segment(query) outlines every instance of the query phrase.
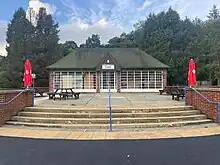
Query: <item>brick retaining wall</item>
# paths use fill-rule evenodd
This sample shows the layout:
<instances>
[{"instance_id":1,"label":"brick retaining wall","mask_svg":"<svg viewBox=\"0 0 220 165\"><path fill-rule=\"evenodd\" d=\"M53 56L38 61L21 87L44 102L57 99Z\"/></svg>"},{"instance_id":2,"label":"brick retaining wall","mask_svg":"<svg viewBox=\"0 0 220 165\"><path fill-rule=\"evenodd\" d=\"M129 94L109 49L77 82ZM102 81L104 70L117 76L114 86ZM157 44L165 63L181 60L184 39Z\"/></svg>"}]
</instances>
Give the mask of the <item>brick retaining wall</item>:
<instances>
[{"instance_id":1,"label":"brick retaining wall","mask_svg":"<svg viewBox=\"0 0 220 165\"><path fill-rule=\"evenodd\" d=\"M205 99L197 93L191 89L187 89L186 94L186 105L191 105L195 107L196 109L201 110L202 113L208 116L208 118L213 119L216 123L218 120L218 105L216 104L210 103ZM220 102L220 89L210 88L206 88L202 89L203 88L199 89L195 89L198 91L204 96L210 100L210 101L219 102Z\"/></svg>"},{"instance_id":2,"label":"brick retaining wall","mask_svg":"<svg viewBox=\"0 0 220 165\"><path fill-rule=\"evenodd\" d=\"M22 91L20 90L8 90L4 91L0 91L0 126L4 125L6 121L10 120L12 116L16 115L19 111L21 111L24 107L31 106L33 105L32 94L32 92L31 91L27 91L18 96L18 97L9 104L7 105L1 103L6 102L8 102L9 101L16 96Z\"/></svg>"}]
</instances>

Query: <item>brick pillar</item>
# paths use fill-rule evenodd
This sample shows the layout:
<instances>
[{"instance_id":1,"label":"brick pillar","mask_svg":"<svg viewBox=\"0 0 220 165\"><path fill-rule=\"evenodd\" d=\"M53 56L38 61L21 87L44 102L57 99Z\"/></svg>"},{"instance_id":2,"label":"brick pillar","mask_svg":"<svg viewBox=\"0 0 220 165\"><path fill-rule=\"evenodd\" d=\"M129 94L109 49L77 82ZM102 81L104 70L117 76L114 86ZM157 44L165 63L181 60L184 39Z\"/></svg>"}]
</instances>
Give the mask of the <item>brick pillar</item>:
<instances>
[{"instance_id":1,"label":"brick pillar","mask_svg":"<svg viewBox=\"0 0 220 165\"><path fill-rule=\"evenodd\" d=\"M121 91L121 83L120 76L120 72L116 72L116 82L117 92L120 93Z\"/></svg>"},{"instance_id":2,"label":"brick pillar","mask_svg":"<svg viewBox=\"0 0 220 165\"><path fill-rule=\"evenodd\" d=\"M163 88L167 86L167 70L164 70L163 73Z\"/></svg>"},{"instance_id":3,"label":"brick pillar","mask_svg":"<svg viewBox=\"0 0 220 165\"><path fill-rule=\"evenodd\" d=\"M100 72L96 72L96 92L99 93L100 93Z\"/></svg>"},{"instance_id":4,"label":"brick pillar","mask_svg":"<svg viewBox=\"0 0 220 165\"><path fill-rule=\"evenodd\" d=\"M49 91L52 92L54 91L54 83L53 85L54 81L54 77L52 72L50 72L49 75Z\"/></svg>"}]
</instances>

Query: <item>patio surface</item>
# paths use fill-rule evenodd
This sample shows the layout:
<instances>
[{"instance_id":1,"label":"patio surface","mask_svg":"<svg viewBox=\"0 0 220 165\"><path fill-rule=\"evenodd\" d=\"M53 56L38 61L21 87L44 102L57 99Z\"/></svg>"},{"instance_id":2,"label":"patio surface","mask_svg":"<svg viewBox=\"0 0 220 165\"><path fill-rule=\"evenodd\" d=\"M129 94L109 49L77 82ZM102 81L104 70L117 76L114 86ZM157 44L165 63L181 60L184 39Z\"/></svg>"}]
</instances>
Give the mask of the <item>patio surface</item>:
<instances>
[{"instance_id":1,"label":"patio surface","mask_svg":"<svg viewBox=\"0 0 220 165\"><path fill-rule=\"evenodd\" d=\"M62 139L83 140L96 140L123 139L150 139L175 138L192 137L209 136L216 135L220 135L220 127L216 125L213 124L212 126L205 128L197 128L199 127L192 128L188 127L187 129L178 129L174 128L170 129L165 129L163 130L159 129L144 131L130 131L108 132L82 132L84 131L75 132L71 130L57 130L49 129L51 130L44 129L40 129L32 128L34 129L20 127L22 128L16 127L5 127L5 126L0 128L0 136L7 137L21 137L26 138L47 139Z\"/></svg>"},{"instance_id":2,"label":"patio surface","mask_svg":"<svg viewBox=\"0 0 220 165\"><path fill-rule=\"evenodd\" d=\"M111 93L111 103L114 108L114 106L121 107L145 107L166 106L183 106L184 104L184 100L180 99L180 101L178 101L172 100L171 96L165 95L159 95L159 93ZM80 94L80 98L77 100L71 98L67 100L62 100L56 99L55 101L53 100L49 100L48 97L42 97L44 98L39 97L35 98L35 105L38 106L50 106L54 107L59 106L59 107L66 106L72 106L93 107L107 107L108 105L108 93L94 93L90 94Z\"/></svg>"}]
</instances>

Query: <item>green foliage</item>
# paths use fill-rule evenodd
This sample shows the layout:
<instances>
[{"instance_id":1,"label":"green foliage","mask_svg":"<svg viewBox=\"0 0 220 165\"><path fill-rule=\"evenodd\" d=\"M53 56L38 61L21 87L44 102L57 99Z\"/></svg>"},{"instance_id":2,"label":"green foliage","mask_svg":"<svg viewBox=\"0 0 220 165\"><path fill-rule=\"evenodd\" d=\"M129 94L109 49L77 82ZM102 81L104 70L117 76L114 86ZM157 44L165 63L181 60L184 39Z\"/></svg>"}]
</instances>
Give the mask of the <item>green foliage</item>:
<instances>
[{"instance_id":1,"label":"green foliage","mask_svg":"<svg viewBox=\"0 0 220 165\"><path fill-rule=\"evenodd\" d=\"M78 48L77 44L73 41L66 41L65 43L61 45L62 51L63 51L63 55L65 56L69 54L74 51L74 50Z\"/></svg>"},{"instance_id":2,"label":"green foliage","mask_svg":"<svg viewBox=\"0 0 220 165\"><path fill-rule=\"evenodd\" d=\"M26 12L21 8L20 8L14 13L13 18L8 25L8 27L6 37L7 45L6 49L8 54L7 57L5 68L6 72L2 73L5 77L1 78L3 82L0 83L1 84L3 83L11 86L12 87L17 88L21 87L22 83L23 71L24 60L30 55L32 51L31 46L31 42L33 38L34 31L34 27L32 25L26 18Z\"/></svg>"},{"instance_id":3,"label":"green foliage","mask_svg":"<svg viewBox=\"0 0 220 165\"><path fill-rule=\"evenodd\" d=\"M187 79L187 73L189 60L192 58L195 60L197 69L197 78L199 81L208 80L211 82L220 82L220 12L217 6L213 4L213 7L208 14L208 20L203 21L198 18L191 20L187 18L181 19L177 11L170 8L157 14L151 13L146 19L136 23L134 26L135 30L129 33L122 33L120 36L111 38L106 45L102 45L100 39L100 35L94 34L85 41L85 43L80 45L79 48L116 47L137 47L156 58L170 67L168 71L168 78L169 84L185 84ZM48 15L45 8L41 8L38 15L36 28L26 19L26 12L20 7L14 14L12 19L8 25L7 36L7 46L6 48L8 55L0 61L0 88L6 88L10 87L17 88L23 86L22 77L23 79L23 67L25 59L29 58L33 66L33 72L37 75L36 86L48 86L48 73L46 67L66 55L78 48L77 44L73 41L67 41L63 44L59 44L59 25L55 23L51 15Z\"/></svg>"},{"instance_id":4,"label":"green foliage","mask_svg":"<svg viewBox=\"0 0 220 165\"><path fill-rule=\"evenodd\" d=\"M4 87L19 88L23 86L23 72L24 63L27 58L31 60L33 72L37 75L36 86L48 86L49 81L48 74L46 67L56 61L62 57L61 45L59 43L59 38L58 34L59 32L58 28L59 28L58 24L54 23L51 15L47 15L45 8L40 8L39 13L37 17L37 24L35 28L26 18L26 13L23 8L19 8L14 14L12 19L8 25L7 34L7 48L6 46L7 53L7 57L3 61L0 68L1 79L0 82L0 88Z\"/></svg>"},{"instance_id":5,"label":"green foliage","mask_svg":"<svg viewBox=\"0 0 220 165\"><path fill-rule=\"evenodd\" d=\"M216 5L214 5L208 16L209 20L204 22L198 18L191 20L187 18L181 20L178 12L170 8L166 12L164 11L157 14L152 13L144 20L135 24L135 30L128 34L123 33L120 37L115 37L109 40L107 47L137 47L141 49L147 53L153 56L162 62L170 66L168 74L168 84L185 84L187 79L188 65L190 59L192 58L196 61L197 69L197 79L201 81L210 79L210 81L220 78L220 31L220 21L219 10Z\"/></svg>"},{"instance_id":6,"label":"green foliage","mask_svg":"<svg viewBox=\"0 0 220 165\"><path fill-rule=\"evenodd\" d=\"M123 33L119 36L121 37L115 37L109 40L108 43L107 47L113 48L118 47L128 48L137 47L137 46L134 41L134 35L132 31L130 34Z\"/></svg>"},{"instance_id":7,"label":"green foliage","mask_svg":"<svg viewBox=\"0 0 220 165\"><path fill-rule=\"evenodd\" d=\"M213 7L210 11L208 17L210 20L215 20L220 19L220 11L217 7L217 5L213 5Z\"/></svg>"},{"instance_id":8,"label":"green foliage","mask_svg":"<svg viewBox=\"0 0 220 165\"><path fill-rule=\"evenodd\" d=\"M55 24L53 19L51 15L47 15L46 10L45 8L40 8L39 13L37 19L37 25L35 29L35 35L34 44L33 46L35 49L33 61L33 70L37 76L36 82L36 86L48 86L49 83L48 72L45 68L55 62L63 56L61 49L61 45L58 43L59 39L59 29L58 31L59 26L56 22ZM41 80L45 80L46 81L41 81Z\"/></svg>"},{"instance_id":9,"label":"green foliage","mask_svg":"<svg viewBox=\"0 0 220 165\"><path fill-rule=\"evenodd\" d=\"M94 48L101 47L101 45L100 36L97 34L92 34L92 36L87 39L85 45L81 47L91 48Z\"/></svg>"}]
</instances>

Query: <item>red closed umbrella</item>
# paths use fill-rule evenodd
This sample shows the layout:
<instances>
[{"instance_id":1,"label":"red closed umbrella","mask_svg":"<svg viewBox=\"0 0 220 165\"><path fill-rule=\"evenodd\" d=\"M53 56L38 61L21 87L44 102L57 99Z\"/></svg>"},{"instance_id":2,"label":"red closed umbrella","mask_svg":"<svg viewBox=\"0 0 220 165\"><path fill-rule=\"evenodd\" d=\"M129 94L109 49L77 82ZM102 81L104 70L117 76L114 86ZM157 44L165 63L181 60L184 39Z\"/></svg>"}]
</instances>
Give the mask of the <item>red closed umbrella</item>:
<instances>
[{"instance_id":1,"label":"red closed umbrella","mask_svg":"<svg viewBox=\"0 0 220 165\"><path fill-rule=\"evenodd\" d=\"M196 82L196 72L195 63L193 59L191 59L189 63L188 78L188 86L195 87L197 83Z\"/></svg>"},{"instance_id":2,"label":"red closed umbrella","mask_svg":"<svg viewBox=\"0 0 220 165\"><path fill-rule=\"evenodd\" d=\"M32 85L32 67L30 61L27 59L24 66L24 80L23 78L24 82L24 86L27 87L31 87Z\"/></svg>"}]
</instances>

